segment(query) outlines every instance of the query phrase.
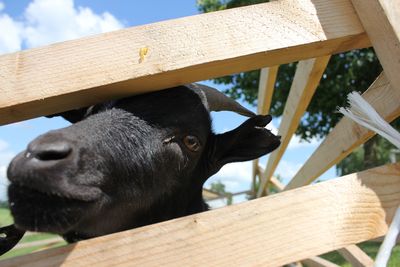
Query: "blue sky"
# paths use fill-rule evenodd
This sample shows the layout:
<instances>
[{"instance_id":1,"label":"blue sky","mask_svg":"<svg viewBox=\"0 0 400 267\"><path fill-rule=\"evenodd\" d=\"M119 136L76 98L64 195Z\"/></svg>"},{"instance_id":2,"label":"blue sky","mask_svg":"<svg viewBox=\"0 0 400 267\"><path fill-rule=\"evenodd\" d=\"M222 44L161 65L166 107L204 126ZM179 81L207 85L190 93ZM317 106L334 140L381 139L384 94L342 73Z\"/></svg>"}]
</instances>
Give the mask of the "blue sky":
<instances>
[{"instance_id":1,"label":"blue sky","mask_svg":"<svg viewBox=\"0 0 400 267\"><path fill-rule=\"evenodd\" d=\"M195 0L172 0L124 1L120 0L106 1L82 0L0 0L0 54L12 52L93 34L165 20L198 14ZM5 199L6 177L6 167L14 155L24 149L30 141L40 134L56 128L64 127L69 124L60 118L49 119L39 118L0 127L0 199ZM291 142L276 172L286 181L295 174L317 146L319 142L313 139L311 143L301 143L296 136ZM236 192L248 189L250 185L251 175L251 162L226 165L220 172L210 179L208 183L219 180L226 184L228 191ZM227 112L213 113L214 128L217 133L236 128L246 118ZM324 179L335 177L335 170L331 169L321 177ZM278 128L280 119L274 119L273 124L269 128ZM260 161L265 166L266 157ZM204 81L211 86L211 81ZM217 86L219 90L224 86ZM256 109L243 104L252 109Z\"/></svg>"}]
</instances>

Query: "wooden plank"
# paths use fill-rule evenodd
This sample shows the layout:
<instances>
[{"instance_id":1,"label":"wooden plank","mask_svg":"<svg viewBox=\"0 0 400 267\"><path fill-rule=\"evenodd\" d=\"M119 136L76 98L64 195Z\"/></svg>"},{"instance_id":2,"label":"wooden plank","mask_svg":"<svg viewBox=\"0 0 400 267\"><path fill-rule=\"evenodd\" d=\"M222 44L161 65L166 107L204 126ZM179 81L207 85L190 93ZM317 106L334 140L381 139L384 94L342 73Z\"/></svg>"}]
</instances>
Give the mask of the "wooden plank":
<instances>
[{"instance_id":1,"label":"wooden plank","mask_svg":"<svg viewBox=\"0 0 400 267\"><path fill-rule=\"evenodd\" d=\"M339 267L339 265L337 265L322 258L318 257L314 257L304 260L302 260L302 263L307 265L307 267Z\"/></svg>"},{"instance_id":2,"label":"wooden plank","mask_svg":"<svg viewBox=\"0 0 400 267\"><path fill-rule=\"evenodd\" d=\"M400 14L400 1L392 0L375 0L371 1L357 0L351 0L360 18L374 47L374 49L392 86L397 87L400 83Z\"/></svg>"},{"instance_id":3,"label":"wooden plank","mask_svg":"<svg viewBox=\"0 0 400 267\"><path fill-rule=\"evenodd\" d=\"M347 260L354 266L371 266L370 263L374 261L359 248L355 245L352 245L345 248L338 250L345 258ZM328 261L318 257L314 257L309 259L301 261L309 266L321 266L319 267L326 266L326 267L333 266L338 266ZM284 190L284 186L274 175L271 179L271 184L273 185L280 191Z\"/></svg>"},{"instance_id":4,"label":"wooden plank","mask_svg":"<svg viewBox=\"0 0 400 267\"><path fill-rule=\"evenodd\" d=\"M13 259L2 261L0 266L30 266L108 266L112 265L127 266L277 266L297 261L384 235L400 201L400 163L373 169L324 182L239 204L140 228L76 243L71 245Z\"/></svg>"},{"instance_id":5,"label":"wooden plank","mask_svg":"<svg viewBox=\"0 0 400 267\"><path fill-rule=\"evenodd\" d=\"M311 257L311 258L304 260L302 260L302 263L306 264L309 267L338 267L338 265L331 263L331 262L319 257ZM276 177L272 176L270 181L272 185L276 187L278 190L279 191L283 191L284 187L284 186Z\"/></svg>"},{"instance_id":6,"label":"wooden plank","mask_svg":"<svg viewBox=\"0 0 400 267\"><path fill-rule=\"evenodd\" d=\"M304 114L312 98L327 65L330 58L330 55L318 58L305 60L298 63L298 64L294 78L285 107L282 118L281 124L279 128L278 135L282 136L281 141L281 145L271 154L270 154L265 172L261 176L260 186L257 193L257 197L261 196L269 180L272 176L290 141L297 128L301 118Z\"/></svg>"},{"instance_id":7,"label":"wooden plank","mask_svg":"<svg viewBox=\"0 0 400 267\"><path fill-rule=\"evenodd\" d=\"M317 149L288 184L285 189L287 190L306 185L312 182L327 170L339 162L348 155L356 148L365 142L375 134L350 120L346 118L342 118L341 120L328 135ZM400 116L400 91L393 88L388 81L385 74L381 74L377 79L363 95L364 99L369 102L384 119L389 122Z\"/></svg>"},{"instance_id":8,"label":"wooden plank","mask_svg":"<svg viewBox=\"0 0 400 267\"><path fill-rule=\"evenodd\" d=\"M260 175L258 167L259 163L259 159L254 159L252 163L252 177L251 190L251 194L252 198L255 198L257 191L256 185L257 181L257 177Z\"/></svg>"},{"instance_id":9,"label":"wooden plank","mask_svg":"<svg viewBox=\"0 0 400 267\"><path fill-rule=\"evenodd\" d=\"M210 201L221 199L224 199L230 197L234 197L240 195L246 194L250 194L252 192L249 190L243 190L245 191L241 191L234 193L226 193L221 195L217 197L212 199L207 199Z\"/></svg>"},{"instance_id":10,"label":"wooden plank","mask_svg":"<svg viewBox=\"0 0 400 267\"><path fill-rule=\"evenodd\" d=\"M275 187L278 191L283 191L285 186L285 185L280 182L275 176L272 176L270 180L271 185ZM258 173L263 173L264 171L264 169L260 166L258 166Z\"/></svg>"},{"instance_id":11,"label":"wooden plank","mask_svg":"<svg viewBox=\"0 0 400 267\"><path fill-rule=\"evenodd\" d=\"M260 114L265 115L269 113L270 108L276 80L279 66L273 66L269 68L263 68L260 73L260 78L258 92L258 98L257 113Z\"/></svg>"},{"instance_id":12,"label":"wooden plank","mask_svg":"<svg viewBox=\"0 0 400 267\"><path fill-rule=\"evenodd\" d=\"M272 185L273 185L280 191L282 191L284 188L284 186L276 177L272 176L270 182L271 180Z\"/></svg>"},{"instance_id":13,"label":"wooden plank","mask_svg":"<svg viewBox=\"0 0 400 267\"><path fill-rule=\"evenodd\" d=\"M374 265L374 261L363 251L358 247L356 246L351 246L341 249L337 251L354 267L373 267Z\"/></svg>"},{"instance_id":14,"label":"wooden plank","mask_svg":"<svg viewBox=\"0 0 400 267\"><path fill-rule=\"evenodd\" d=\"M203 189L202 191L202 195L205 200L207 201L217 199L221 197L221 195L220 195L216 192L214 192L208 189Z\"/></svg>"},{"instance_id":15,"label":"wooden plank","mask_svg":"<svg viewBox=\"0 0 400 267\"><path fill-rule=\"evenodd\" d=\"M258 93L257 113L260 114L265 115L269 112L272 100L277 74L279 66L273 66L273 67L261 69L260 74ZM259 174L258 171L259 159L255 159L252 164L252 187L253 195L256 195L256 178Z\"/></svg>"},{"instance_id":16,"label":"wooden plank","mask_svg":"<svg viewBox=\"0 0 400 267\"><path fill-rule=\"evenodd\" d=\"M188 17L126 29L6 55L0 56L0 124L4 124L101 102L108 99L157 90L187 83L244 71L282 64L308 58L316 57L369 46L370 42L349 0L304 0L300 1L284 0ZM146 55L140 52L146 50Z\"/></svg>"}]
</instances>

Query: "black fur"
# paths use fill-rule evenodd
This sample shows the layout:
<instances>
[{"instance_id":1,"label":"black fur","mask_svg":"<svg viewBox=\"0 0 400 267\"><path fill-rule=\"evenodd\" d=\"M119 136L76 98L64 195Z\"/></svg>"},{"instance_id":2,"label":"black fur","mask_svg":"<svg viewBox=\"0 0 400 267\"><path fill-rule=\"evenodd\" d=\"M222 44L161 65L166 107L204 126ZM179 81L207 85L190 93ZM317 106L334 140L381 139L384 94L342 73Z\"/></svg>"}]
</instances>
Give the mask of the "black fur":
<instances>
[{"instance_id":1,"label":"black fur","mask_svg":"<svg viewBox=\"0 0 400 267\"><path fill-rule=\"evenodd\" d=\"M24 230L53 232L62 235L68 242L111 233L166 220L203 211L208 208L202 197L202 187L205 181L226 163L254 159L272 151L281 144L279 139L263 127L271 121L270 116L256 116L249 119L235 130L217 135L212 132L210 116L197 92L182 86L171 89L124 99L73 111L58 114L75 124L59 130L52 131L40 136L30 143L27 149L15 157L8 169L8 177L11 182L8 192L11 210L17 227ZM187 135L197 137L200 146L197 151L190 150L183 140Z\"/></svg>"}]
</instances>

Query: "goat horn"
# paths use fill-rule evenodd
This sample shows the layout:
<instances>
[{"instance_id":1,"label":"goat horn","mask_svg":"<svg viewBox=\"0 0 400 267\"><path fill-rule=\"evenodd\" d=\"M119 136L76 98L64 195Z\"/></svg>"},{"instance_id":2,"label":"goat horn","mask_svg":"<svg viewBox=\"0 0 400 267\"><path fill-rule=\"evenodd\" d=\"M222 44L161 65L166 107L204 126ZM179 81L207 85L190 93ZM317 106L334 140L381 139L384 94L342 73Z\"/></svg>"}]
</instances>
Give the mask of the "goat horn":
<instances>
[{"instance_id":1,"label":"goat horn","mask_svg":"<svg viewBox=\"0 0 400 267\"><path fill-rule=\"evenodd\" d=\"M211 87L199 84L190 84L188 88L192 88L196 90L200 90L204 95L207 101L208 109L210 111L232 111L244 116L251 117L256 116L253 112L247 109L234 100L228 97L224 94L220 92L216 89Z\"/></svg>"}]
</instances>

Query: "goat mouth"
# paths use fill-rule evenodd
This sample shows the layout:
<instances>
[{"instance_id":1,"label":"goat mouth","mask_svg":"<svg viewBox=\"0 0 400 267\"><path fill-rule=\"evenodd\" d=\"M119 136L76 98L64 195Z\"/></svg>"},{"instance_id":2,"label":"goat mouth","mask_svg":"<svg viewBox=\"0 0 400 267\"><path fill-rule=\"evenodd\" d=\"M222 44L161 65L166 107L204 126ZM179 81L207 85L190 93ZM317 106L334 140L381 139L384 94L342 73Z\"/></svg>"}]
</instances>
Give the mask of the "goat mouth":
<instances>
[{"instance_id":1,"label":"goat mouth","mask_svg":"<svg viewBox=\"0 0 400 267\"><path fill-rule=\"evenodd\" d=\"M50 191L44 191L44 192L25 186L13 183L8 187L8 192L10 208L16 227L22 230L48 232L59 234L62 234L68 231L75 225L80 222L86 213L91 209L95 202L96 201L91 201L74 198L72 194L60 193L56 194Z\"/></svg>"}]
</instances>

